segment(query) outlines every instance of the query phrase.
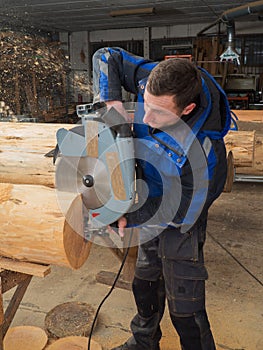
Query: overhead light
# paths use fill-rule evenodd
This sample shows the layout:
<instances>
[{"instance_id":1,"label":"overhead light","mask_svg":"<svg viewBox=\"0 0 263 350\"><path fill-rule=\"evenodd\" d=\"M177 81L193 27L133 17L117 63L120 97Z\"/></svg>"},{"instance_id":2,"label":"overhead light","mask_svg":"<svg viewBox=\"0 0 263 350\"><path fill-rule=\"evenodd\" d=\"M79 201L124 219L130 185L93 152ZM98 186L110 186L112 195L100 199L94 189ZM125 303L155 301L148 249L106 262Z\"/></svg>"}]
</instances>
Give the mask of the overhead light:
<instances>
[{"instance_id":1,"label":"overhead light","mask_svg":"<svg viewBox=\"0 0 263 350\"><path fill-rule=\"evenodd\" d=\"M146 8L142 8L132 9L116 10L112 11L109 13L111 17L123 16L138 15L142 15L153 14L155 9L153 8L155 7L150 7Z\"/></svg>"}]
</instances>

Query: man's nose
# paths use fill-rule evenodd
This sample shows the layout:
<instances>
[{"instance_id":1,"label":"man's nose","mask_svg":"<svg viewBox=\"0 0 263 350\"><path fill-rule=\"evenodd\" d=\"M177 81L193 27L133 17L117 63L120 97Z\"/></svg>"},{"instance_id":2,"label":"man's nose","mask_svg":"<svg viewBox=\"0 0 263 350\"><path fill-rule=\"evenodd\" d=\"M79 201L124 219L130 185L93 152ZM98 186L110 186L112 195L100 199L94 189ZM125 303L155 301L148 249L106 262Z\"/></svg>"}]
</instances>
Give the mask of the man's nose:
<instances>
[{"instance_id":1,"label":"man's nose","mask_svg":"<svg viewBox=\"0 0 263 350\"><path fill-rule=\"evenodd\" d=\"M151 117L150 112L145 112L144 116L143 121L145 124L148 124L149 121L151 121Z\"/></svg>"}]
</instances>

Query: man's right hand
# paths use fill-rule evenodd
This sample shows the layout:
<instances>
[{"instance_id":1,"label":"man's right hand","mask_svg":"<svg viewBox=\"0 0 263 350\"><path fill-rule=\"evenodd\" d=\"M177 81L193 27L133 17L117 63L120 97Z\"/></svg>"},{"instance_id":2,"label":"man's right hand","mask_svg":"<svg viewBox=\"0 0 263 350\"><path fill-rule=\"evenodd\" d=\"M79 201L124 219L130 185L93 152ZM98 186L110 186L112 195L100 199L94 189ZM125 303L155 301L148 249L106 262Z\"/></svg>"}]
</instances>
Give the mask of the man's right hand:
<instances>
[{"instance_id":1,"label":"man's right hand","mask_svg":"<svg viewBox=\"0 0 263 350\"><path fill-rule=\"evenodd\" d=\"M107 106L108 110L112 107L114 107L125 119L128 123L130 123L132 122L132 118L126 110L122 102L120 101L115 100L113 101L106 101L105 103Z\"/></svg>"},{"instance_id":2,"label":"man's right hand","mask_svg":"<svg viewBox=\"0 0 263 350\"><path fill-rule=\"evenodd\" d=\"M127 225L127 219L125 217L121 217L118 221L118 232L120 236L120 237L124 237L125 232L125 228Z\"/></svg>"},{"instance_id":3,"label":"man's right hand","mask_svg":"<svg viewBox=\"0 0 263 350\"><path fill-rule=\"evenodd\" d=\"M118 221L117 224L118 232L119 236L123 238L125 233L125 230L124 232L126 225L127 227L127 219L125 217L121 217ZM115 233L116 231L116 229L113 229L109 224L108 229L108 231L111 233Z\"/></svg>"}]
</instances>

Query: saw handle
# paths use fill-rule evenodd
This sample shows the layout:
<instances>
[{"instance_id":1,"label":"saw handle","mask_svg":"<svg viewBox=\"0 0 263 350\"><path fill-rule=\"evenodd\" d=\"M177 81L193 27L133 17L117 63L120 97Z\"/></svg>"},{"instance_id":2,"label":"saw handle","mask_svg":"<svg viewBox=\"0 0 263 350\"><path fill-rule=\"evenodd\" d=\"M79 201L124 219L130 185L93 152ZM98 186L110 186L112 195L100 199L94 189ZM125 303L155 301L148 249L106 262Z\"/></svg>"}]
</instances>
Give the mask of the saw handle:
<instances>
[{"instance_id":1,"label":"saw handle","mask_svg":"<svg viewBox=\"0 0 263 350\"><path fill-rule=\"evenodd\" d=\"M102 119L106 125L107 125L113 130L117 133L118 137L123 138L133 137L132 136L132 131L129 125L123 116L113 107L111 107L102 117Z\"/></svg>"}]
</instances>

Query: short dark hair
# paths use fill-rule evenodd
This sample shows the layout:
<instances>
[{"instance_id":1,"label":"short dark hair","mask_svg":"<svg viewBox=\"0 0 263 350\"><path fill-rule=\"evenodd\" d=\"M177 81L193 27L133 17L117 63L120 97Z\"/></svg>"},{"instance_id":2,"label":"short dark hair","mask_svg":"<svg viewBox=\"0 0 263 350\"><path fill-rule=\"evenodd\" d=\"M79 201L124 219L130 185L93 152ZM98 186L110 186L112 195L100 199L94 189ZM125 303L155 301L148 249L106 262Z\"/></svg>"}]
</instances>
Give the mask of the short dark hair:
<instances>
[{"instance_id":1,"label":"short dark hair","mask_svg":"<svg viewBox=\"0 0 263 350\"><path fill-rule=\"evenodd\" d=\"M187 59L179 58L170 58L159 63L151 72L148 79L147 86L148 92L155 96L168 95L174 95L174 101L177 107L182 110L192 102L197 102L202 88L201 75L199 70L192 62Z\"/></svg>"}]
</instances>

